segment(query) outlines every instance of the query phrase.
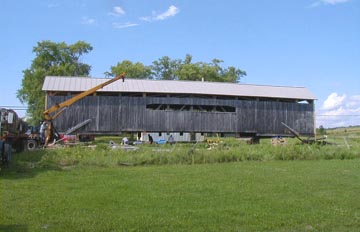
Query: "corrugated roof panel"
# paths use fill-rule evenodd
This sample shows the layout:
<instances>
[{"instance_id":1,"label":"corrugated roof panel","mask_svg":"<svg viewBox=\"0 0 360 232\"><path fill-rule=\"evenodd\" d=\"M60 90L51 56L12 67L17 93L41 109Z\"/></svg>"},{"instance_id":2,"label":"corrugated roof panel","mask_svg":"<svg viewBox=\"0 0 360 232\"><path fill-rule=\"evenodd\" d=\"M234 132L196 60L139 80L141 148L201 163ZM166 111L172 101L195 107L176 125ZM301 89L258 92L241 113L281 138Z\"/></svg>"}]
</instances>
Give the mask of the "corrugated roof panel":
<instances>
[{"instance_id":1,"label":"corrugated roof panel","mask_svg":"<svg viewBox=\"0 0 360 232\"><path fill-rule=\"evenodd\" d=\"M71 83L70 85L71 80L71 78L69 81L63 82L59 82L62 83L62 88L71 89Z\"/></svg>"},{"instance_id":2,"label":"corrugated roof panel","mask_svg":"<svg viewBox=\"0 0 360 232\"><path fill-rule=\"evenodd\" d=\"M96 86L102 83L103 82L98 79L94 79L90 82L84 82L87 84L86 87L87 89L91 89L91 88ZM92 85L89 85L90 84Z\"/></svg>"},{"instance_id":3,"label":"corrugated roof panel","mask_svg":"<svg viewBox=\"0 0 360 232\"><path fill-rule=\"evenodd\" d=\"M103 92L135 92L158 93L198 94L211 95L245 96L254 97L284 98L293 99L313 100L317 98L307 89L303 87L272 86L229 83L190 81L170 81L127 79L123 82L120 80L110 84L102 89L97 90ZM43 86L44 91L76 91L80 92L85 91L107 81L109 79L101 78L69 77L51 77L49 76L45 78Z\"/></svg>"},{"instance_id":4,"label":"corrugated roof panel","mask_svg":"<svg viewBox=\"0 0 360 232\"><path fill-rule=\"evenodd\" d=\"M97 85L96 80L97 79L92 79L91 81L83 82L81 84L81 88L84 89L89 89L92 87L90 86L95 86Z\"/></svg>"},{"instance_id":5,"label":"corrugated roof panel","mask_svg":"<svg viewBox=\"0 0 360 232\"><path fill-rule=\"evenodd\" d=\"M73 84L72 89L73 91L80 88L81 86L82 81L81 78L76 78L74 85Z\"/></svg>"},{"instance_id":6,"label":"corrugated roof panel","mask_svg":"<svg viewBox=\"0 0 360 232\"><path fill-rule=\"evenodd\" d=\"M60 81L60 79L56 79L58 80L54 80L56 81L51 84L51 81L50 84L51 88L54 90L56 90L56 88L58 88Z\"/></svg>"},{"instance_id":7,"label":"corrugated roof panel","mask_svg":"<svg viewBox=\"0 0 360 232\"><path fill-rule=\"evenodd\" d=\"M69 80L64 83L63 84L63 88L70 89L71 91L72 87L72 86L71 82L74 80Z\"/></svg>"},{"instance_id":8,"label":"corrugated roof panel","mask_svg":"<svg viewBox=\"0 0 360 232\"><path fill-rule=\"evenodd\" d=\"M49 79L46 79L46 77L43 84L43 88L48 88L49 86Z\"/></svg>"},{"instance_id":9,"label":"corrugated roof panel","mask_svg":"<svg viewBox=\"0 0 360 232\"><path fill-rule=\"evenodd\" d=\"M66 87L66 82L67 84L69 80L65 82L62 82L59 78L58 83L55 84L58 84L54 86L55 89L57 85L59 85L60 89L68 89L67 85Z\"/></svg>"},{"instance_id":10,"label":"corrugated roof panel","mask_svg":"<svg viewBox=\"0 0 360 232\"><path fill-rule=\"evenodd\" d=\"M76 81L73 86L74 88L78 88L81 84L81 80L78 78L75 79Z\"/></svg>"}]
</instances>

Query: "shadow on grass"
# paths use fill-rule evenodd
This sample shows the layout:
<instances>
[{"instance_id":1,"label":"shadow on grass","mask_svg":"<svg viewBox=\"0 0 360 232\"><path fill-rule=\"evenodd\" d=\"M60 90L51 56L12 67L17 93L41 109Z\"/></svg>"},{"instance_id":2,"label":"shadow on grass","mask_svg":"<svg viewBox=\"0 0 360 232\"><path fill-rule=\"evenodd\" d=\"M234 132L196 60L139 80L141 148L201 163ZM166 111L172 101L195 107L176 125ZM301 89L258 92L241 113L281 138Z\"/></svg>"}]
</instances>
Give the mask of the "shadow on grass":
<instances>
[{"instance_id":1,"label":"shadow on grass","mask_svg":"<svg viewBox=\"0 0 360 232\"><path fill-rule=\"evenodd\" d=\"M20 232L25 232L29 231L28 228L28 226L24 225L0 225L0 231L7 232L15 232L13 231Z\"/></svg>"},{"instance_id":2,"label":"shadow on grass","mask_svg":"<svg viewBox=\"0 0 360 232\"><path fill-rule=\"evenodd\" d=\"M43 157L43 156L47 155L46 151L38 150L37 151L17 153L13 154L11 161L1 166L0 175L0 179L15 179L32 178L36 176L37 174L48 171L54 171L54 170L58 171L62 170L56 165L51 163L45 163L41 162Z\"/></svg>"}]
</instances>

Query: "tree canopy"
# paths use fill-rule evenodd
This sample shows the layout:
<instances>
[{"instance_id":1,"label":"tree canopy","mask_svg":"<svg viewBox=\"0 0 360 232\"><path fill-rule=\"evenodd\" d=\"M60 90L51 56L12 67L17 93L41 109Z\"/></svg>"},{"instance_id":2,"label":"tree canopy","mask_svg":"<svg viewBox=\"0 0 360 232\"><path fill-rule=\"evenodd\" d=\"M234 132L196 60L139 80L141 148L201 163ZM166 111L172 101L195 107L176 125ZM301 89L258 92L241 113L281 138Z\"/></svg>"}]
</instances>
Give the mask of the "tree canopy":
<instances>
[{"instance_id":1,"label":"tree canopy","mask_svg":"<svg viewBox=\"0 0 360 232\"><path fill-rule=\"evenodd\" d=\"M153 73L156 79L167 80L173 80L177 79L177 72L182 61L180 60L171 60L170 57L166 56L163 56L163 57L153 62L153 64L151 67L153 71Z\"/></svg>"},{"instance_id":2,"label":"tree canopy","mask_svg":"<svg viewBox=\"0 0 360 232\"><path fill-rule=\"evenodd\" d=\"M83 55L88 53L93 49L91 45L83 41L79 41L73 44L69 45L63 42L59 43L48 41L41 41L32 49L35 54L35 58L32 62L31 66L23 71L22 87L17 92L17 96L20 101L28 105L27 113L31 118L31 123L36 123L42 119L42 113L45 108L45 93L41 90L45 77L50 75L57 76L87 76L90 74L91 66L81 62L81 58Z\"/></svg>"},{"instance_id":3,"label":"tree canopy","mask_svg":"<svg viewBox=\"0 0 360 232\"><path fill-rule=\"evenodd\" d=\"M205 81L220 82L230 82L235 83L240 81L241 77L245 76L246 72L231 66L226 68L221 67L222 60L217 59L213 59L210 63L203 62L191 63L192 57L189 55L187 55L184 61L180 63L179 68L175 71L176 75L179 80L191 80L195 81L202 80L203 77Z\"/></svg>"},{"instance_id":4,"label":"tree canopy","mask_svg":"<svg viewBox=\"0 0 360 232\"><path fill-rule=\"evenodd\" d=\"M128 60L125 60L120 63L120 62L115 66L111 66L111 72L107 74L117 76L115 75L119 75L124 72L126 73L126 77L129 78L140 79L144 79L151 78L152 74L152 71L150 67L146 66L139 62L135 63L132 62Z\"/></svg>"},{"instance_id":5,"label":"tree canopy","mask_svg":"<svg viewBox=\"0 0 360 232\"><path fill-rule=\"evenodd\" d=\"M109 74L116 76L123 72L127 73L127 78L149 79L168 80L183 80L200 81L203 77L205 81L220 82L230 82L234 83L239 82L242 77L246 76L246 72L237 68L232 66L223 68L221 65L223 61L219 59L213 59L210 63L200 62L193 63L191 55L187 54L184 60L178 59L172 59L168 56L164 56L153 62L151 66L146 66L139 62L133 63L127 60L120 62L115 66L112 66Z\"/></svg>"}]
</instances>

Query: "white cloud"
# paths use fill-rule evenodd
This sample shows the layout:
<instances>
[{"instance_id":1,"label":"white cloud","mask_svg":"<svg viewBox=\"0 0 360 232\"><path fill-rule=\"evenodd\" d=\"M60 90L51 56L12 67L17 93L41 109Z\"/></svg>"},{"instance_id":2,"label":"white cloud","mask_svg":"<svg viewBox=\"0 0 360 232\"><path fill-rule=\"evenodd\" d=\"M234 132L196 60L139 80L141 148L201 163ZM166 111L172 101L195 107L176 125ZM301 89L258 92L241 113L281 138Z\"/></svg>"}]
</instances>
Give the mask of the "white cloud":
<instances>
[{"instance_id":1,"label":"white cloud","mask_svg":"<svg viewBox=\"0 0 360 232\"><path fill-rule=\"evenodd\" d=\"M179 13L179 8L173 5L172 5L164 12L160 13L152 12L152 16L142 17L139 18L139 20L144 21L150 22L164 20L170 17L172 17ZM113 22L112 25L113 28L120 29L137 26L139 25L139 23L135 23L127 22L128 23ZM109 13L109 15L116 16L124 15L125 11L119 6L113 8L113 11Z\"/></svg>"},{"instance_id":2,"label":"white cloud","mask_svg":"<svg viewBox=\"0 0 360 232\"><path fill-rule=\"evenodd\" d=\"M327 110L331 110L337 107L341 106L346 98L346 95L339 96L338 94L334 92L333 94L332 92L324 102L322 109Z\"/></svg>"},{"instance_id":3,"label":"white cloud","mask_svg":"<svg viewBox=\"0 0 360 232\"><path fill-rule=\"evenodd\" d=\"M124 28L138 26L139 24L127 22L128 23L117 23L115 22L112 24L113 28L119 29L123 29Z\"/></svg>"},{"instance_id":4,"label":"white cloud","mask_svg":"<svg viewBox=\"0 0 360 232\"><path fill-rule=\"evenodd\" d=\"M115 6L114 8L113 6L113 11L108 14L114 16L119 16L127 14L126 13L121 6Z\"/></svg>"},{"instance_id":5,"label":"white cloud","mask_svg":"<svg viewBox=\"0 0 360 232\"><path fill-rule=\"evenodd\" d=\"M96 22L96 20L92 18L89 18L85 16L85 17L82 18L81 24L90 25L97 23Z\"/></svg>"},{"instance_id":6,"label":"white cloud","mask_svg":"<svg viewBox=\"0 0 360 232\"><path fill-rule=\"evenodd\" d=\"M125 11L119 6L115 6L113 9L113 10L116 14L123 15L125 14Z\"/></svg>"},{"instance_id":7,"label":"white cloud","mask_svg":"<svg viewBox=\"0 0 360 232\"><path fill-rule=\"evenodd\" d=\"M340 95L337 93L331 93L325 101L320 110L317 114L317 126L323 125L325 127L337 127L355 125L360 125L360 95L349 96L348 98L346 94Z\"/></svg>"},{"instance_id":8,"label":"white cloud","mask_svg":"<svg viewBox=\"0 0 360 232\"><path fill-rule=\"evenodd\" d=\"M334 5L342 3L350 2L352 0L320 0L316 1L309 6L312 7L316 7L322 5Z\"/></svg>"},{"instance_id":9,"label":"white cloud","mask_svg":"<svg viewBox=\"0 0 360 232\"><path fill-rule=\"evenodd\" d=\"M155 17L156 20L163 20L169 17L172 17L179 13L179 9L175 6L171 5L167 11L160 14Z\"/></svg>"},{"instance_id":10,"label":"white cloud","mask_svg":"<svg viewBox=\"0 0 360 232\"><path fill-rule=\"evenodd\" d=\"M327 4L334 5L340 3L345 3L351 1L349 0L321 0L319 1L325 4Z\"/></svg>"},{"instance_id":11,"label":"white cloud","mask_svg":"<svg viewBox=\"0 0 360 232\"><path fill-rule=\"evenodd\" d=\"M146 16L138 18L143 21L151 22L152 21L152 17L147 16L145 17Z\"/></svg>"},{"instance_id":12,"label":"white cloud","mask_svg":"<svg viewBox=\"0 0 360 232\"><path fill-rule=\"evenodd\" d=\"M164 20L170 17L172 17L179 13L180 12L179 8L173 5L171 5L168 9L168 10L162 13L158 13L154 12L153 11L152 16L141 17L140 20L151 22L153 21L157 21Z\"/></svg>"}]
</instances>

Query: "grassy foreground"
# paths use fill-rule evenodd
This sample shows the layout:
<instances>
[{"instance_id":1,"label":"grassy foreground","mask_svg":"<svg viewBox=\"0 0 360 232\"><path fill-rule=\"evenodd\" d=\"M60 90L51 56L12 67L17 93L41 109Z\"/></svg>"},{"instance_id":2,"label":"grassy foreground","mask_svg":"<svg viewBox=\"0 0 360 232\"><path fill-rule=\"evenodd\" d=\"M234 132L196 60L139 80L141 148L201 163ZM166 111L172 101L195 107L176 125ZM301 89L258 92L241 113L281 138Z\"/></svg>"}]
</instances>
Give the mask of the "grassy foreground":
<instances>
[{"instance_id":1,"label":"grassy foreground","mask_svg":"<svg viewBox=\"0 0 360 232\"><path fill-rule=\"evenodd\" d=\"M0 231L358 231L360 227L360 160L321 160L293 161L243 162L215 164L189 165L136 166L132 167L116 166L69 166L61 169L48 166L21 168L11 167L1 171L1 198Z\"/></svg>"},{"instance_id":2,"label":"grassy foreground","mask_svg":"<svg viewBox=\"0 0 360 232\"><path fill-rule=\"evenodd\" d=\"M233 138L222 138L220 143L210 145L206 143L191 144L187 143L178 143L172 146L168 144L164 145L154 145L145 144L136 146L137 150L123 150L119 145L114 149L109 146L109 141L121 141L120 137L101 137L89 146L82 144L76 146L51 148L18 154L13 156L12 164L9 171L19 170L22 172L26 172L35 168L56 169L61 169L69 167L80 166L87 167L91 166L98 167L118 167L124 165L138 166L153 165L205 164L228 163L232 162L253 161L301 160L331 160L336 159L343 160L360 158L360 137L350 137L347 139L348 147L344 144L343 137L338 138L333 136L330 141L334 144L325 146L316 144L310 145L300 145L296 139L289 139L288 144L284 146L272 146L269 139L262 139L261 144L253 145L249 145L244 141L240 141Z\"/></svg>"}]
</instances>

